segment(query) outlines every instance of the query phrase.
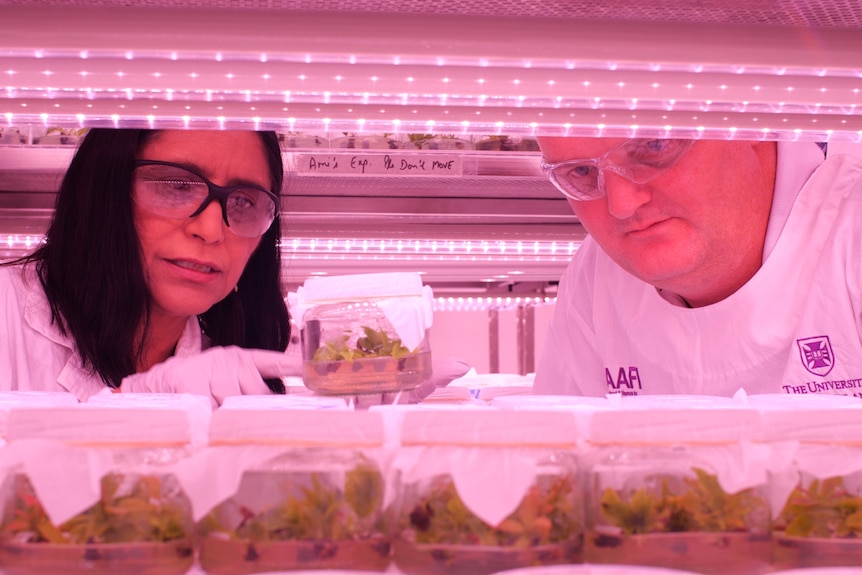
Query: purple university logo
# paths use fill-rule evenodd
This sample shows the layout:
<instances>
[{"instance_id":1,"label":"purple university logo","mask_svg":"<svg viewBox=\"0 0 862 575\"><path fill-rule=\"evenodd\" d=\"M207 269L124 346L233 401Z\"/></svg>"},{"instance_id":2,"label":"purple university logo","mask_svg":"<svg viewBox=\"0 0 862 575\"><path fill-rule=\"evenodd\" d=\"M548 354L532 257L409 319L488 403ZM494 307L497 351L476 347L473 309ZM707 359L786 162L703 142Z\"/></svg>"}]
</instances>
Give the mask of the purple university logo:
<instances>
[{"instance_id":1,"label":"purple university logo","mask_svg":"<svg viewBox=\"0 0 862 575\"><path fill-rule=\"evenodd\" d=\"M828 336L820 336L796 340L799 348L802 362L806 369L811 373L818 376L826 376L832 369L834 365L834 357L830 341Z\"/></svg>"}]
</instances>

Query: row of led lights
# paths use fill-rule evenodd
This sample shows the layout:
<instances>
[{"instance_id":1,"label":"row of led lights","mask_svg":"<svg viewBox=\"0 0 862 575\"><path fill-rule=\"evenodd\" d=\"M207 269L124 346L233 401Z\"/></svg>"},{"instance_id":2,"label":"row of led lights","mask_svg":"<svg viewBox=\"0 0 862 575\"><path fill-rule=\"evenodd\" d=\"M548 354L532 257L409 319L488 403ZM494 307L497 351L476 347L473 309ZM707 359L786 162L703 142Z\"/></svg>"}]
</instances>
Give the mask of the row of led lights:
<instances>
[{"instance_id":1,"label":"row of led lights","mask_svg":"<svg viewBox=\"0 0 862 575\"><path fill-rule=\"evenodd\" d=\"M552 241L486 240L373 239L301 238L282 240L282 248L293 253L333 254L351 254L458 255L561 255L570 256L576 252L581 243L575 241L565 242Z\"/></svg>"},{"instance_id":2,"label":"row of led lights","mask_svg":"<svg viewBox=\"0 0 862 575\"><path fill-rule=\"evenodd\" d=\"M640 124L621 121L610 123L564 123L512 122L497 121L486 124L464 120L427 120L403 121L399 119L371 121L362 118L341 120L291 117L281 118L210 116L201 117L183 116L128 115L112 114L106 117L79 113L65 114L33 114L5 112L7 126L14 127L37 123L44 127L59 126L76 128L95 127L144 127L152 129L226 128L277 129L319 131L344 131L358 133L436 133L538 135L601 137L674 137L700 139L740 139L829 141L834 138L844 141L862 142L862 115L854 116L851 124L845 119L839 120L837 129L832 127L823 128L817 117L781 118L778 127L750 127L703 125ZM722 117L721 122L740 122L740 117ZM797 126L801 123L811 124L810 128L803 129ZM689 119L695 123L701 119L695 116ZM760 118L754 117L749 120L756 124ZM780 124L796 126L782 128ZM777 118L768 118L772 124ZM654 119L647 116L644 120L648 121Z\"/></svg>"},{"instance_id":3,"label":"row of led lights","mask_svg":"<svg viewBox=\"0 0 862 575\"><path fill-rule=\"evenodd\" d=\"M476 240L421 240L385 239L338 239L294 238L281 241L281 246L285 253L294 255L307 254L339 257L343 255L360 257L364 255L372 256L387 255L422 256L561 256L569 257L575 253L581 242ZM23 235L11 234L6 236L5 245L12 250L31 250L46 241L43 235Z\"/></svg>"},{"instance_id":4,"label":"row of led lights","mask_svg":"<svg viewBox=\"0 0 862 575\"><path fill-rule=\"evenodd\" d=\"M332 104L391 105L401 107L408 106L448 106L446 113L457 112L459 106L495 109L516 108L543 108L569 110L597 110L727 112L778 114L807 114L859 115L862 111L856 103L802 102L697 99L685 100L674 98L659 99L606 97L570 97L461 95L457 96L418 94L334 94L330 93L296 94L291 97L267 97L271 94L243 92L223 92L213 93L132 90L112 91L88 91L77 93L73 90L53 89L28 90L6 86L5 99L13 100L30 98L54 100L59 96L71 100L70 104L81 105L74 100L76 95L83 95L84 100L119 100L153 102L191 102L187 109L200 102L247 103L256 105L278 103L328 105Z\"/></svg>"},{"instance_id":5,"label":"row of led lights","mask_svg":"<svg viewBox=\"0 0 862 575\"><path fill-rule=\"evenodd\" d=\"M209 72L202 73L183 71L170 73L136 70L92 73L87 71L19 70L10 62L4 73L8 80L7 89L82 93L94 96L98 94L164 94L173 95L202 94L212 96L219 94L236 94L288 101L293 98L339 95L398 95L402 97L437 94L447 97L493 98L508 94L514 89L525 93L519 97L547 96L547 90L562 90L567 93L596 91L683 92L689 93L730 94L749 93L751 97L762 97L766 94L785 94L797 97L810 94L853 99L860 95L858 78L839 78L820 84L806 78L755 77L742 81L728 75L705 77L697 83L690 80L691 76L673 77L658 74L655 78L637 73L605 75L556 79L531 75L523 78L497 77L476 77L475 69L463 69L456 75L430 77L422 71L417 71L417 76L378 76L308 75L300 73L269 74ZM303 86L304 89L273 89L277 86ZM246 85L245 89L235 89L238 84Z\"/></svg>"},{"instance_id":6,"label":"row of led lights","mask_svg":"<svg viewBox=\"0 0 862 575\"><path fill-rule=\"evenodd\" d=\"M526 253L521 257L506 254L504 249L490 250L486 257L479 256L471 259L461 255L450 257L440 254L436 256L429 255L428 251L436 249L425 241L418 250L414 244L402 258L392 255L368 253L364 248L365 240L352 240L353 245L364 246L357 250L344 252L339 256L334 256L324 247L325 254L313 249L303 253L296 251L284 255L294 265L297 259L318 261L345 260L355 262L385 262L400 261L427 264L443 263L448 265L478 260L497 262L509 262L519 260L515 263L536 262L543 260L538 254L531 257ZM535 301L528 298L449 298L440 300L441 307L444 301L447 309L470 310L507 307L513 305L537 305L541 303L537 297ZM44 235L15 235L11 234L6 236L5 244L11 254L22 255L30 252L45 242ZM515 270L479 280L483 283L495 283L523 275L524 271ZM308 276L324 276L330 273L323 271L310 271ZM562 265L570 259L566 257L550 258ZM294 240L286 240L283 244L292 244ZM330 242L328 240L320 243L324 246ZM491 251L496 251L498 255L490 255ZM6 257L16 257L8 253Z\"/></svg>"},{"instance_id":7,"label":"row of led lights","mask_svg":"<svg viewBox=\"0 0 862 575\"><path fill-rule=\"evenodd\" d=\"M540 68L571 70L621 70L710 73L789 75L862 77L862 68L848 70L835 68L777 65L751 65L674 62L651 62L575 59L520 59L497 57L424 56L418 54L407 57L396 55L389 56L328 53L322 54L226 52L222 51L182 52L171 50L112 50L12 49L4 52L7 57L20 58L85 60L93 59L122 60L150 59L176 61L257 62L282 62L312 64L332 64L404 66L409 65L432 66L460 66L486 68L509 67L529 69Z\"/></svg>"},{"instance_id":8,"label":"row of led lights","mask_svg":"<svg viewBox=\"0 0 862 575\"><path fill-rule=\"evenodd\" d=\"M535 307L556 304L557 297L542 296L528 297L498 297L491 296L487 297L442 297L434 298L434 312L455 311L499 311L513 309L521 307Z\"/></svg>"}]
</instances>

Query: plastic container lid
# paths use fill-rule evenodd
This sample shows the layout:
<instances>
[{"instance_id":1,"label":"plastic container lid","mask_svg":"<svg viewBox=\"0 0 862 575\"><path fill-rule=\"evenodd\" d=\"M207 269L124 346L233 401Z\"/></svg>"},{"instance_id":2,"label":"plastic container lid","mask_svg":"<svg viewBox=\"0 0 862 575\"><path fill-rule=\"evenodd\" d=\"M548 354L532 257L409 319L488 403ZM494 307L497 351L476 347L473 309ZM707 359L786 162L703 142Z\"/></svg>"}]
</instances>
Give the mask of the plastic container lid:
<instances>
[{"instance_id":1,"label":"plastic container lid","mask_svg":"<svg viewBox=\"0 0 862 575\"><path fill-rule=\"evenodd\" d=\"M589 417L587 440L597 444L658 444L667 445L685 443L725 443L758 439L760 432L760 420L758 411L750 408L711 408L683 409L657 406L651 409L623 409L597 410Z\"/></svg>"},{"instance_id":2,"label":"plastic container lid","mask_svg":"<svg viewBox=\"0 0 862 575\"><path fill-rule=\"evenodd\" d=\"M774 394L759 394L747 395L742 401L759 410L783 409L788 407L797 408L822 408L826 407L845 408L862 408L862 399L852 396L830 394L804 395L778 393Z\"/></svg>"},{"instance_id":3,"label":"plastic container lid","mask_svg":"<svg viewBox=\"0 0 862 575\"><path fill-rule=\"evenodd\" d=\"M8 436L6 431L8 414L13 409L21 407L25 407L40 406L45 407L67 405L77 405L78 401L75 395L67 392L14 391L0 392L0 439L4 439Z\"/></svg>"},{"instance_id":4,"label":"plastic container lid","mask_svg":"<svg viewBox=\"0 0 862 575\"><path fill-rule=\"evenodd\" d=\"M406 410L403 414L400 436L403 445L451 445L467 447L520 446L570 446L576 444L579 436L575 419L571 412L559 411L530 411L500 410L490 407L477 409L433 410L426 409Z\"/></svg>"},{"instance_id":5,"label":"plastic container lid","mask_svg":"<svg viewBox=\"0 0 862 575\"><path fill-rule=\"evenodd\" d=\"M266 408L222 407L213 414L210 429L210 444L277 444L281 445L349 447L382 447L385 437L382 417L379 413L371 411L316 410L280 408L271 405Z\"/></svg>"},{"instance_id":6,"label":"plastic container lid","mask_svg":"<svg viewBox=\"0 0 862 575\"><path fill-rule=\"evenodd\" d=\"M187 444L192 441L193 433L189 409L180 406L134 405L130 403L122 407L86 403L72 406L38 407L24 407L10 411L7 420L7 435L10 442L28 439L45 439L58 441L68 444L112 447Z\"/></svg>"},{"instance_id":7,"label":"plastic container lid","mask_svg":"<svg viewBox=\"0 0 862 575\"><path fill-rule=\"evenodd\" d=\"M602 397L581 396L533 395L510 395L494 397L490 402L490 406L504 410L559 411L569 412L573 415L576 427L576 434L585 439L589 433L589 422L594 412L600 410L611 409L610 404L606 398Z\"/></svg>"},{"instance_id":8,"label":"plastic container lid","mask_svg":"<svg viewBox=\"0 0 862 575\"><path fill-rule=\"evenodd\" d=\"M125 409L148 408L170 410L182 410L187 416L191 442L200 445L206 444L212 409L211 399L203 395L183 393L106 393L102 392L92 396L87 400L87 405L111 407Z\"/></svg>"},{"instance_id":9,"label":"plastic container lid","mask_svg":"<svg viewBox=\"0 0 862 575\"><path fill-rule=\"evenodd\" d=\"M795 440L805 442L824 442L840 444L862 444L862 411L851 408L831 408L794 406L783 409L765 409L761 411L762 430L761 439L765 441L784 441Z\"/></svg>"},{"instance_id":10,"label":"plastic container lid","mask_svg":"<svg viewBox=\"0 0 862 575\"><path fill-rule=\"evenodd\" d=\"M315 394L303 386L304 393L293 393L282 395L250 395L230 396L225 399L220 409L259 409L263 410L272 409L280 410L287 409L328 410L350 410L350 407L343 397L321 396Z\"/></svg>"},{"instance_id":11,"label":"plastic container lid","mask_svg":"<svg viewBox=\"0 0 862 575\"><path fill-rule=\"evenodd\" d=\"M420 296L423 292L423 286L421 277L418 273L408 272L390 272L386 273L361 274L338 276L316 276L308 279L297 292L305 302L342 301L347 298L396 297L401 296Z\"/></svg>"},{"instance_id":12,"label":"plastic container lid","mask_svg":"<svg viewBox=\"0 0 862 575\"><path fill-rule=\"evenodd\" d=\"M607 399L603 397L560 395L515 395L511 396L496 397L491 400L491 405L502 409L579 410L611 409L611 405Z\"/></svg>"},{"instance_id":13,"label":"plastic container lid","mask_svg":"<svg viewBox=\"0 0 862 575\"><path fill-rule=\"evenodd\" d=\"M629 409L651 409L655 408L670 409L695 409L728 407L737 408L741 407L741 402L733 398L722 396L675 394L668 394L629 396L615 394L606 397L612 406L617 406Z\"/></svg>"}]
</instances>

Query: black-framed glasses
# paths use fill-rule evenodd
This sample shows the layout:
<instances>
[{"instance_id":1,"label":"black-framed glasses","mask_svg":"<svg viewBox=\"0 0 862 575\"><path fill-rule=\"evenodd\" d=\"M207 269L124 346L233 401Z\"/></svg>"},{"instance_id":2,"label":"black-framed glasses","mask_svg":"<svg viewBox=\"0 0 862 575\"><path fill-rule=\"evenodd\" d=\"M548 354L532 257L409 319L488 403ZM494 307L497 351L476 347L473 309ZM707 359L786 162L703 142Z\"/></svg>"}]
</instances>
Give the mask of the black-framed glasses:
<instances>
[{"instance_id":1,"label":"black-framed glasses","mask_svg":"<svg viewBox=\"0 0 862 575\"><path fill-rule=\"evenodd\" d=\"M543 171L557 189L569 198L578 201L589 201L603 198L605 193L604 171L611 171L637 184L644 184L656 178L674 166L691 147L694 141L683 139L653 139L644 138L625 140L601 156L589 159L573 159L551 164L542 159L541 164Z\"/></svg>"},{"instance_id":2,"label":"black-framed glasses","mask_svg":"<svg viewBox=\"0 0 862 575\"><path fill-rule=\"evenodd\" d=\"M224 222L233 233L242 237L253 238L263 235L275 219L278 202L277 195L262 187L251 184L241 184L230 186L218 186L190 167L174 163L154 160L136 160L134 178L135 185L133 195L136 202L145 209L165 217L177 219L191 218L201 214L212 201L217 201L221 207Z\"/></svg>"}]
</instances>

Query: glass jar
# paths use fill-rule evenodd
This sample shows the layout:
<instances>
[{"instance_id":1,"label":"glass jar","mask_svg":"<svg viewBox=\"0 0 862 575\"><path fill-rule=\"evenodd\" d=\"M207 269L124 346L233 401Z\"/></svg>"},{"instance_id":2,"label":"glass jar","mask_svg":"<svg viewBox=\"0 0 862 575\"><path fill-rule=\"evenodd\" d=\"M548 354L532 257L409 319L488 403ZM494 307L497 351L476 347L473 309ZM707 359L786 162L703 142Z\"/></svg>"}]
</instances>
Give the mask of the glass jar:
<instances>
[{"instance_id":1,"label":"glass jar","mask_svg":"<svg viewBox=\"0 0 862 575\"><path fill-rule=\"evenodd\" d=\"M593 447L588 457L590 499L585 560L590 563L614 563L683 569L709 574L750 574L768 571L772 559L770 509L766 478L766 449L751 442L756 440L760 422L756 411L729 402L691 399L680 401L653 396L622 399L617 408L592 412L588 425L589 442Z\"/></svg>"},{"instance_id":2,"label":"glass jar","mask_svg":"<svg viewBox=\"0 0 862 575\"><path fill-rule=\"evenodd\" d=\"M409 575L484 575L505 569L546 564L581 562L584 530L583 490L577 458L575 425L569 412L502 411L487 407L459 409L423 409L421 405L401 412L401 447L393 463L396 496L392 508L394 560L400 571Z\"/></svg>"},{"instance_id":3,"label":"glass jar","mask_svg":"<svg viewBox=\"0 0 862 575\"><path fill-rule=\"evenodd\" d=\"M414 134L407 134L408 141L403 144L404 149L439 150L443 150L447 151L454 150L473 150L473 144L469 139L459 138L454 135Z\"/></svg>"},{"instance_id":4,"label":"glass jar","mask_svg":"<svg viewBox=\"0 0 862 575\"><path fill-rule=\"evenodd\" d=\"M696 575L695 572L684 571L676 569L669 569L629 565L556 565L552 566L531 567L501 572L493 575Z\"/></svg>"},{"instance_id":5,"label":"glass jar","mask_svg":"<svg viewBox=\"0 0 862 575\"><path fill-rule=\"evenodd\" d=\"M833 566L862 567L862 412L858 401L825 407L823 402L813 400L808 407L802 402L776 401L758 403L764 427L764 438L773 453L771 460L779 463L770 470L770 487L773 504L774 565L776 569L808 568Z\"/></svg>"},{"instance_id":6,"label":"glass jar","mask_svg":"<svg viewBox=\"0 0 862 575\"><path fill-rule=\"evenodd\" d=\"M212 575L235 575L260 572L311 569L350 569L381 572L391 564L391 544L384 513L385 476L382 421L378 413L365 411L285 409L280 401L267 405L269 397L261 397L254 407L247 402L241 407L222 406L212 417L211 444L202 463L207 471L209 499L218 503L198 519L199 561L203 570Z\"/></svg>"},{"instance_id":7,"label":"glass jar","mask_svg":"<svg viewBox=\"0 0 862 575\"><path fill-rule=\"evenodd\" d=\"M303 383L311 390L324 395L349 395L396 392L414 389L431 376L431 350L429 336L433 315L433 295L429 286L423 286L418 273L382 273L310 278L297 292L292 307L300 317L303 364Z\"/></svg>"},{"instance_id":8,"label":"glass jar","mask_svg":"<svg viewBox=\"0 0 862 575\"><path fill-rule=\"evenodd\" d=\"M331 144L332 148L356 149L360 150L377 149L390 149L392 150L400 148L400 138L398 134L391 133L375 134L364 134L358 133L342 132L340 136L331 138Z\"/></svg>"},{"instance_id":9,"label":"glass jar","mask_svg":"<svg viewBox=\"0 0 862 575\"><path fill-rule=\"evenodd\" d=\"M4 508L0 530L0 563L6 575L151 573L182 575L194 565L193 522L188 499L171 471L172 466L191 454L189 416L182 408L164 409L151 406L120 408L86 405L13 409L6 420L9 442L3 452L4 466L9 470L2 485Z\"/></svg>"}]
</instances>

